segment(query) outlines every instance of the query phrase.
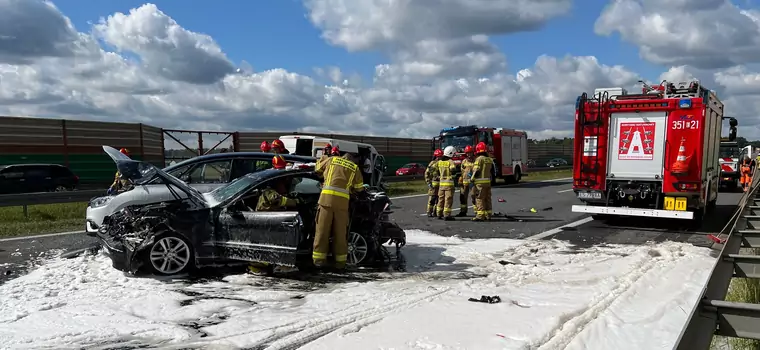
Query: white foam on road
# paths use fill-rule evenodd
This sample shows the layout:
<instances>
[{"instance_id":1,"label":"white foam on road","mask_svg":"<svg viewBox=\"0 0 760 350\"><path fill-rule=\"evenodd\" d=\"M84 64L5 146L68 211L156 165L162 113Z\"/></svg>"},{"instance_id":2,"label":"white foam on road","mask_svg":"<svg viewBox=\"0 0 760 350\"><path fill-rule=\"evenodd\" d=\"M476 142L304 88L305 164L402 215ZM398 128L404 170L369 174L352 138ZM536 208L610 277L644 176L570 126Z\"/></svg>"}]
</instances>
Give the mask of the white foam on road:
<instances>
[{"instance_id":1,"label":"white foam on road","mask_svg":"<svg viewBox=\"0 0 760 350\"><path fill-rule=\"evenodd\" d=\"M409 272L388 274L384 279L326 285L245 275L233 275L212 283L128 277L112 268L105 255L53 260L28 274L0 285L0 349L93 348L118 345L137 346L148 344L162 348L250 348L287 349L301 346L305 349L671 349L714 261L706 248L671 242L641 246L611 246L580 248L556 240L534 241L500 239L477 240L443 237L422 231L409 230L406 250ZM491 305L467 301L484 295L499 295L503 302Z\"/></svg>"}]
</instances>

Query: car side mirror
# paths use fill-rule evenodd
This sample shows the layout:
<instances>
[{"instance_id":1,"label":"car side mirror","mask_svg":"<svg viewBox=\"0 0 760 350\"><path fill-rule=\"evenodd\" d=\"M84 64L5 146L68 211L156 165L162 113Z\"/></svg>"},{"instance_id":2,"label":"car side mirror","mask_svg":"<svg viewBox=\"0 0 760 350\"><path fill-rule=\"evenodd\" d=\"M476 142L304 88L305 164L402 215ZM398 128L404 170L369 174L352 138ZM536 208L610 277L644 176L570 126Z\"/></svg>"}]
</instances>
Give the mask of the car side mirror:
<instances>
[{"instance_id":1,"label":"car side mirror","mask_svg":"<svg viewBox=\"0 0 760 350\"><path fill-rule=\"evenodd\" d=\"M243 218L244 216L242 212L242 211L232 207L227 207L226 210L227 214L234 218Z\"/></svg>"}]
</instances>

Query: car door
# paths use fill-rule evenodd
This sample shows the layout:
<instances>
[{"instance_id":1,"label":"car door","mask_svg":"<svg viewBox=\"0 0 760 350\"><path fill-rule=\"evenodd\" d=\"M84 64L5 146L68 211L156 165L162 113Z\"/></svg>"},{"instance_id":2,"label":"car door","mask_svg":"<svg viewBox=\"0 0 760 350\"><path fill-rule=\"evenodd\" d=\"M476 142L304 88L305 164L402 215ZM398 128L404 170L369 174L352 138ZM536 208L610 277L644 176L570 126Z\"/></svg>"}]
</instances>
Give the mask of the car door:
<instances>
[{"instance_id":1,"label":"car door","mask_svg":"<svg viewBox=\"0 0 760 350\"><path fill-rule=\"evenodd\" d=\"M230 259L249 261L269 262L274 264L295 265L299 244L305 239L302 235L303 221L297 211L286 211L266 212L252 211L258 199L258 194L268 185L265 183L256 187L253 192L245 195L230 205L221 209L218 219L215 242L221 255Z\"/></svg>"},{"instance_id":2,"label":"car door","mask_svg":"<svg viewBox=\"0 0 760 350\"><path fill-rule=\"evenodd\" d=\"M28 165L23 167L24 181L26 187L24 193L46 192L54 188L53 182L49 167L41 166Z\"/></svg>"}]
</instances>

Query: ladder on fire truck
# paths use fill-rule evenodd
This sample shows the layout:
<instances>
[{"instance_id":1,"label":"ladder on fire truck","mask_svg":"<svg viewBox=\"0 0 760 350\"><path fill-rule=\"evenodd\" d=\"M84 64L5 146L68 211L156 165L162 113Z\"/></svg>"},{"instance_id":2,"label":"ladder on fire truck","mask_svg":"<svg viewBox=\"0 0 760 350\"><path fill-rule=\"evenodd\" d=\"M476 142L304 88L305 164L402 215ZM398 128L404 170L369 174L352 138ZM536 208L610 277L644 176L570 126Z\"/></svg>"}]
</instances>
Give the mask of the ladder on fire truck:
<instances>
[{"instance_id":1,"label":"ladder on fire truck","mask_svg":"<svg viewBox=\"0 0 760 350\"><path fill-rule=\"evenodd\" d=\"M587 157L593 157L593 162L584 162L584 158L587 158L586 152L587 147L585 143L593 141L586 138L586 129L589 125L593 127L593 135L600 135L600 130L605 124L602 119L608 110L609 93L605 91L596 94L590 99L585 91L578 99L577 104L578 122L580 126L580 139L584 142L584 147L583 151L577 151L576 156L575 163L580 165L579 178L574 180L588 185L592 185L596 184L600 165L599 158L599 150L598 139L595 139L594 151ZM596 110L589 111L588 108L592 108Z\"/></svg>"}]
</instances>

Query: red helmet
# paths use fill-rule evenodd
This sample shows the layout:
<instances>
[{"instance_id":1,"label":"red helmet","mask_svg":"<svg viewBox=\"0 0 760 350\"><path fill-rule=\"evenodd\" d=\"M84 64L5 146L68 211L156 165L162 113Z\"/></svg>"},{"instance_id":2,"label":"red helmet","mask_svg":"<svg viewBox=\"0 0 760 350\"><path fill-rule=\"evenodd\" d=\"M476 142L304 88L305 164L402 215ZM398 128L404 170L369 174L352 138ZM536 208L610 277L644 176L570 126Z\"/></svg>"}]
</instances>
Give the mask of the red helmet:
<instances>
[{"instance_id":1,"label":"red helmet","mask_svg":"<svg viewBox=\"0 0 760 350\"><path fill-rule=\"evenodd\" d=\"M276 150L280 150L280 151L284 149L284 145L281 140L277 139L276 139L271 143L271 147Z\"/></svg>"},{"instance_id":2,"label":"red helmet","mask_svg":"<svg viewBox=\"0 0 760 350\"><path fill-rule=\"evenodd\" d=\"M332 147L331 151L331 155L340 155L340 149L338 145L337 145L333 147Z\"/></svg>"},{"instance_id":3,"label":"red helmet","mask_svg":"<svg viewBox=\"0 0 760 350\"><path fill-rule=\"evenodd\" d=\"M468 153L473 153L473 147L471 145L467 145L464 149L464 153L470 154Z\"/></svg>"},{"instance_id":4,"label":"red helmet","mask_svg":"<svg viewBox=\"0 0 760 350\"><path fill-rule=\"evenodd\" d=\"M123 155L129 156L130 154L129 155L129 150L126 148L121 148L120 151L120 153L125 154Z\"/></svg>"},{"instance_id":5,"label":"red helmet","mask_svg":"<svg viewBox=\"0 0 760 350\"><path fill-rule=\"evenodd\" d=\"M438 158L443 156L443 151L440 149L436 149L434 152L434 157Z\"/></svg>"},{"instance_id":6,"label":"red helmet","mask_svg":"<svg viewBox=\"0 0 760 350\"><path fill-rule=\"evenodd\" d=\"M475 150L475 152L478 153L482 153L487 152L487 147L485 143L484 142L480 142L476 145Z\"/></svg>"},{"instance_id":7,"label":"red helmet","mask_svg":"<svg viewBox=\"0 0 760 350\"><path fill-rule=\"evenodd\" d=\"M261 144L260 148L262 152L269 152L271 151L271 147L267 141L263 141Z\"/></svg>"},{"instance_id":8,"label":"red helmet","mask_svg":"<svg viewBox=\"0 0 760 350\"><path fill-rule=\"evenodd\" d=\"M283 157L279 156L274 156L272 160L273 168L278 169L285 169L287 164L287 163Z\"/></svg>"}]
</instances>

